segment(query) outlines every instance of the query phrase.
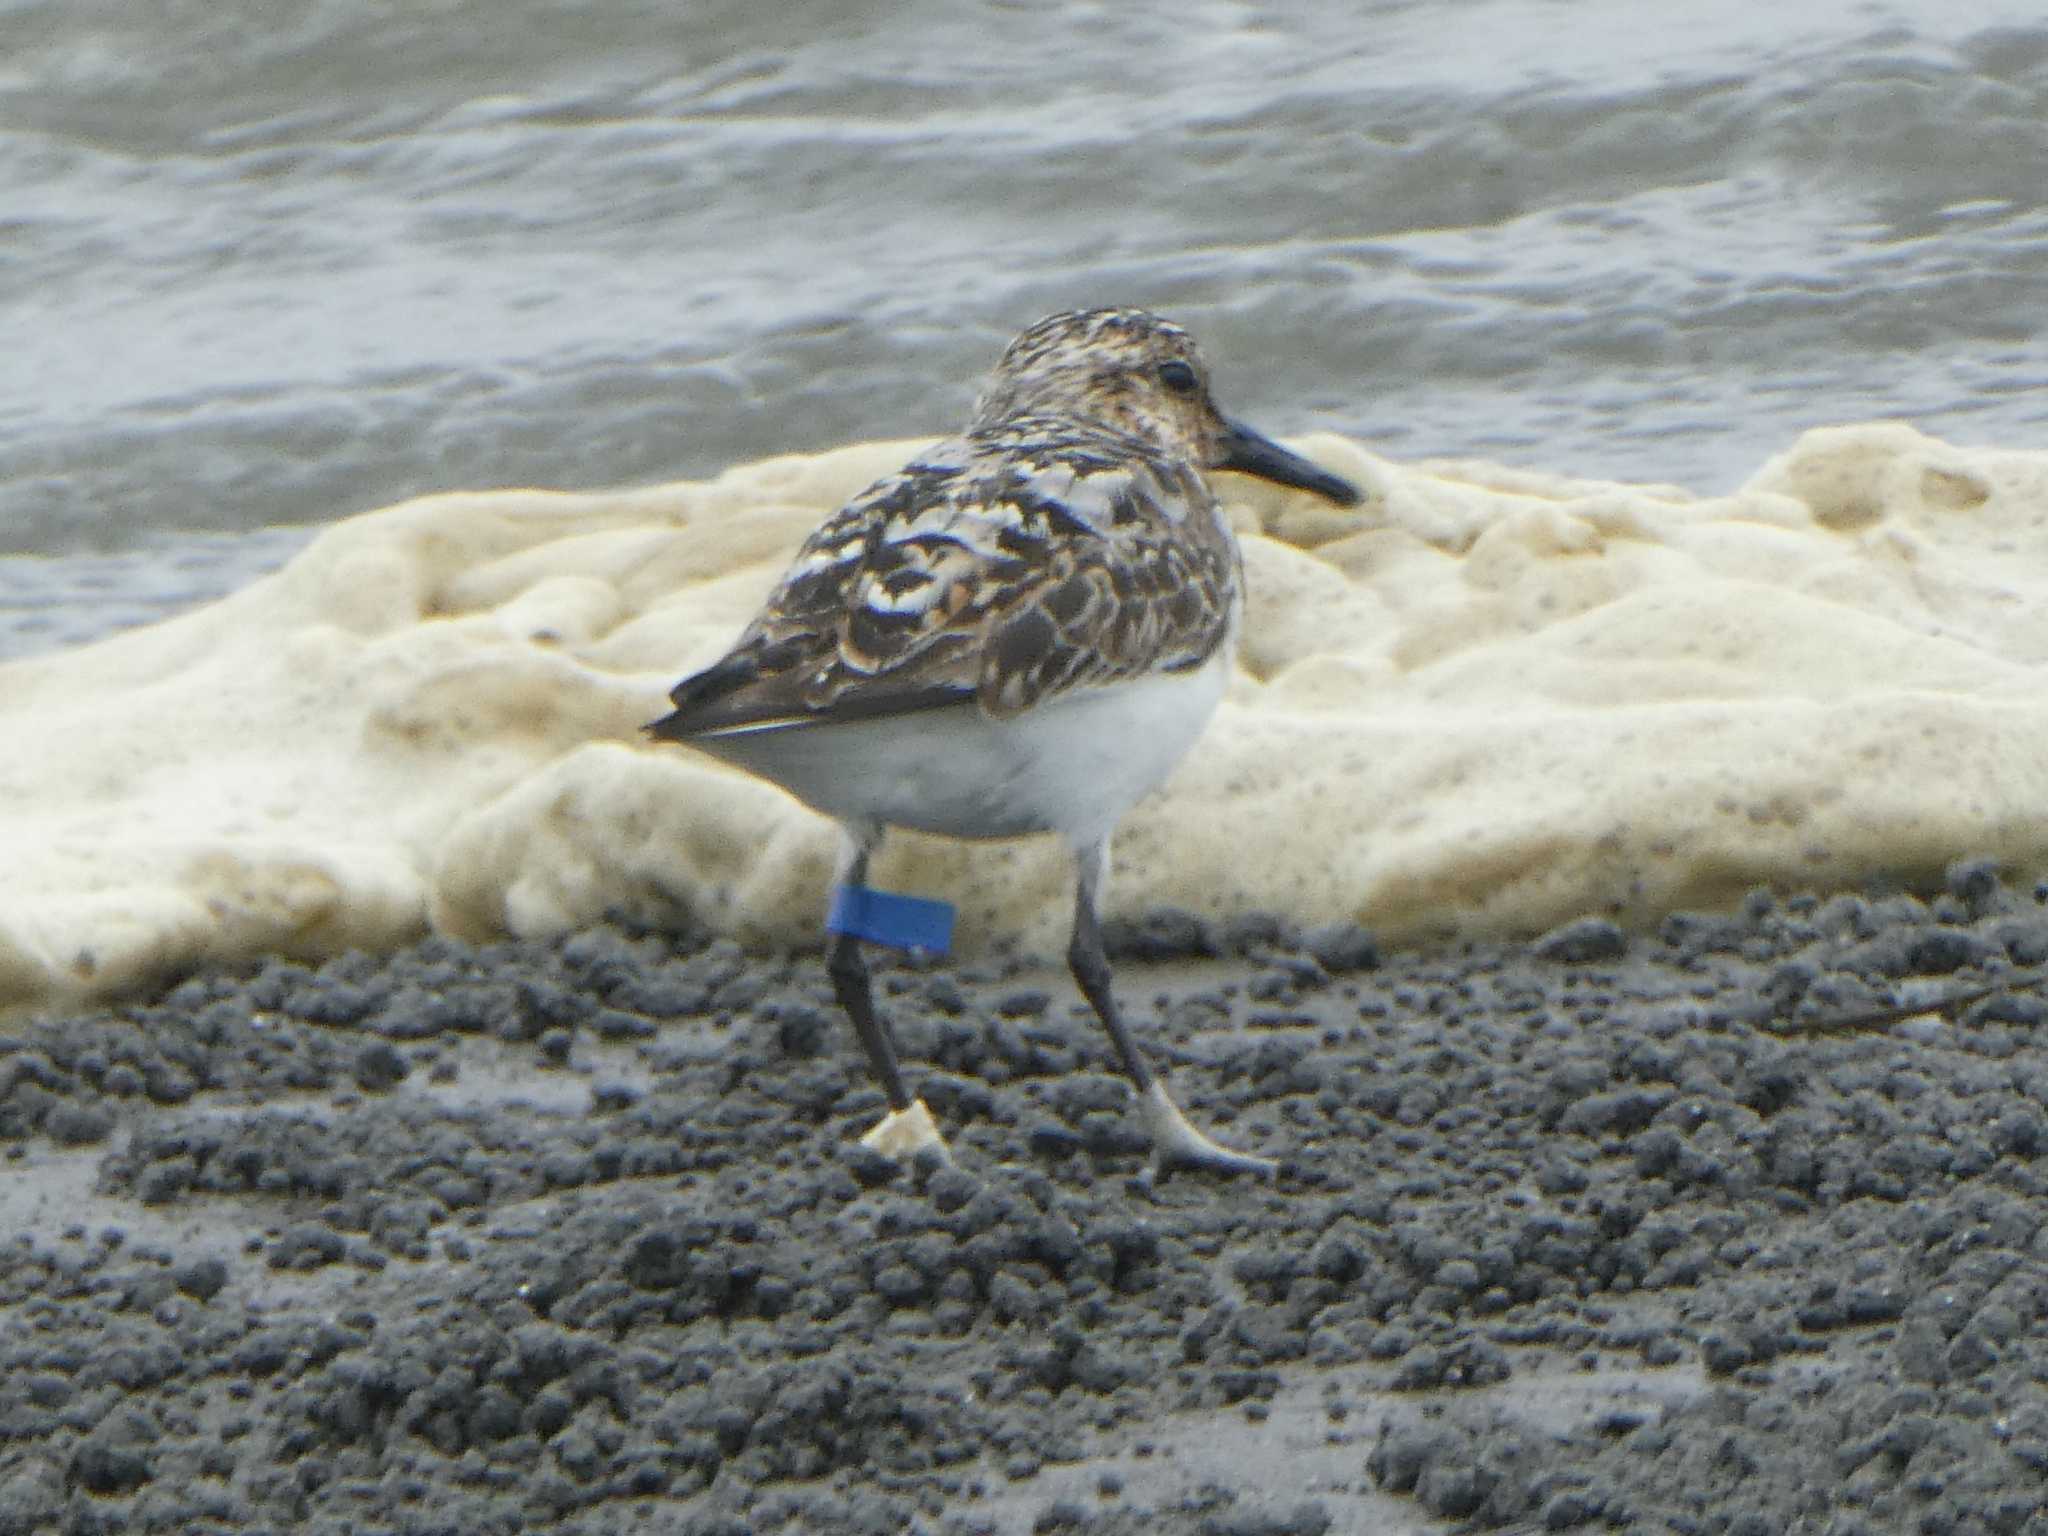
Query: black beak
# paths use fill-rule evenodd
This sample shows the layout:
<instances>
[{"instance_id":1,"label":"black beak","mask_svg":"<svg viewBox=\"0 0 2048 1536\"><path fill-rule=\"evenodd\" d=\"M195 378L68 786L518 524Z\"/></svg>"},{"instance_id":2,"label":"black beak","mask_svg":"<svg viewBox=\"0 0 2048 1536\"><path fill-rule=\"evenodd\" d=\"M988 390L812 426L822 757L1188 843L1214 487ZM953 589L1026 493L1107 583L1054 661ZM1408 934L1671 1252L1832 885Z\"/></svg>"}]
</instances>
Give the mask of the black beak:
<instances>
[{"instance_id":1,"label":"black beak","mask_svg":"<svg viewBox=\"0 0 2048 1536\"><path fill-rule=\"evenodd\" d=\"M1291 452L1254 431L1226 418L1214 467L1249 474L1279 484L1308 491L1341 506L1354 506L1361 500L1360 493L1350 482Z\"/></svg>"}]
</instances>

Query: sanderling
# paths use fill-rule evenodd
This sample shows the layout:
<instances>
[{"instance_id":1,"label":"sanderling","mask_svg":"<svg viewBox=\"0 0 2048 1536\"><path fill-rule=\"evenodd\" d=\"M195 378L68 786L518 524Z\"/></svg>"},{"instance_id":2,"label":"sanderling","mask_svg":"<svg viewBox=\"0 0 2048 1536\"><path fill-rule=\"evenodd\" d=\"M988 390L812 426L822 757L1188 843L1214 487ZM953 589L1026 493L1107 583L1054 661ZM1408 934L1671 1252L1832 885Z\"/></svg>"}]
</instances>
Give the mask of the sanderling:
<instances>
[{"instance_id":1,"label":"sanderling","mask_svg":"<svg viewBox=\"0 0 2048 1536\"><path fill-rule=\"evenodd\" d=\"M1162 782L1204 729L1225 689L1242 612L1241 555L1203 470L1234 469L1351 506L1359 495L1349 483L1223 416L1210 399L1208 367L1184 329L1138 309L1055 314L1021 333L1004 352L966 428L855 498L817 529L731 651L672 690L673 712L647 728L774 782L843 827L828 972L891 1107L865 1141L897 1155L944 1144L923 1103L908 1093L888 1030L876 1014L860 941L945 944L924 922L936 905L866 889L867 863L888 826L974 840L1057 831L1074 851L1078 882L1067 962L1139 1097L1156 1159L1233 1172L1271 1172L1274 1163L1217 1145L1185 1119L1132 1040L1115 1004L1096 914L1114 826L1133 803Z\"/></svg>"}]
</instances>

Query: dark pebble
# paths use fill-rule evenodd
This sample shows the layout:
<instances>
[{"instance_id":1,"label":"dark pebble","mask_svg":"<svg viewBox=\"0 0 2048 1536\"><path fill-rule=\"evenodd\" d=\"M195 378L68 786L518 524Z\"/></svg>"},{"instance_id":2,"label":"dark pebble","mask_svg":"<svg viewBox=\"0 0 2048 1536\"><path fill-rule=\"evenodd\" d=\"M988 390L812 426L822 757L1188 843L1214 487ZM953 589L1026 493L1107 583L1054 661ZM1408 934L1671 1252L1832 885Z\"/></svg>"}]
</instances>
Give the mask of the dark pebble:
<instances>
[{"instance_id":1,"label":"dark pebble","mask_svg":"<svg viewBox=\"0 0 2048 1536\"><path fill-rule=\"evenodd\" d=\"M44 1117L43 1130L59 1145L75 1147L99 1144L107 1138L116 1121L112 1109L100 1104L64 1101L52 1106Z\"/></svg>"},{"instance_id":2,"label":"dark pebble","mask_svg":"<svg viewBox=\"0 0 2048 1536\"><path fill-rule=\"evenodd\" d=\"M1564 964L1590 964L1618 960L1627 953L1627 937L1617 925L1607 919L1587 917L1567 923L1549 931L1534 942L1532 952L1543 960Z\"/></svg>"},{"instance_id":3,"label":"dark pebble","mask_svg":"<svg viewBox=\"0 0 2048 1536\"><path fill-rule=\"evenodd\" d=\"M595 1013L588 1021L589 1026L600 1039L610 1042L618 1042L651 1038L658 1033L658 1026L650 1019L635 1013L628 1013L615 1008L605 1008Z\"/></svg>"},{"instance_id":4,"label":"dark pebble","mask_svg":"<svg viewBox=\"0 0 2048 1536\"><path fill-rule=\"evenodd\" d=\"M863 1187L876 1188L891 1182L902 1173L901 1166L892 1158L856 1142L842 1151L841 1158L844 1166Z\"/></svg>"},{"instance_id":5,"label":"dark pebble","mask_svg":"<svg viewBox=\"0 0 2048 1536\"><path fill-rule=\"evenodd\" d=\"M219 1257L208 1257L177 1267L173 1276L177 1290L202 1302L211 1301L225 1286L229 1273L227 1264Z\"/></svg>"},{"instance_id":6,"label":"dark pebble","mask_svg":"<svg viewBox=\"0 0 2048 1536\"><path fill-rule=\"evenodd\" d=\"M1256 950L1289 946L1287 926L1279 916L1268 912L1250 912L1232 918L1224 925L1221 936L1222 949L1227 953L1245 954Z\"/></svg>"},{"instance_id":7,"label":"dark pebble","mask_svg":"<svg viewBox=\"0 0 2048 1536\"><path fill-rule=\"evenodd\" d=\"M130 1494L150 1480L152 1475L149 1458L140 1449L109 1443L97 1438L88 1438L80 1443L72 1458L70 1472L72 1479L89 1493L104 1496Z\"/></svg>"},{"instance_id":8,"label":"dark pebble","mask_svg":"<svg viewBox=\"0 0 2048 1536\"><path fill-rule=\"evenodd\" d=\"M379 1040L366 1045L356 1053L352 1074L356 1084L366 1092L384 1092L395 1086L406 1078L409 1068L404 1056L390 1043Z\"/></svg>"},{"instance_id":9,"label":"dark pebble","mask_svg":"<svg viewBox=\"0 0 2048 1536\"><path fill-rule=\"evenodd\" d=\"M286 1229L270 1248L266 1262L271 1269L309 1270L339 1261L347 1255L347 1241L341 1234L317 1223L298 1223Z\"/></svg>"},{"instance_id":10,"label":"dark pebble","mask_svg":"<svg viewBox=\"0 0 2048 1536\"><path fill-rule=\"evenodd\" d=\"M1311 928L1303 935L1302 948L1331 974L1342 974L1376 969L1381 964L1377 941L1370 930L1353 922L1339 922Z\"/></svg>"},{"instance_id":11,"label":"dark pebble","mask_svg":"<svg viewBox=\"0 0 2048 1536\"><path fill-rule=\"evenodd\" d=\"M1104 921L1102 935L1105 951L1111 959L1138 962L1162 962L1218 954L1222 946L1211 924L1194 914L1179 908L1157 907L1135 920L1114 918Z\"/></svg>"},{"instance_id":12,"label":"dark pebble","mask_svg":"<svg viewBox=\"0 0 2048 1536\"><path fill-rule=\"evenodd\" d=\"M1980 912L1989 909L2000 890L2000 875L1998 861L1987 856L1955 861L1945 871L1944 884L1951 894L1973 911Z\"/></svg>"}]
</instances>

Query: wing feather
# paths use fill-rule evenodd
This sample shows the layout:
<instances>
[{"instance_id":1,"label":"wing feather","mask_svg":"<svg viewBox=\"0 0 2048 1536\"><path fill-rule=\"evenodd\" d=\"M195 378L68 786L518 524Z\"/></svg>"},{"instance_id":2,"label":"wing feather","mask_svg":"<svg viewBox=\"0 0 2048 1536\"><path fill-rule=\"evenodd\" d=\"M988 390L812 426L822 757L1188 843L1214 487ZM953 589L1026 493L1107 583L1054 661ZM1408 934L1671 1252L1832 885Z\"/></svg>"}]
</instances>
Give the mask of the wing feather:
<instances>
[{"instance_id":1,"label":"wing feather","mask_svg":"<svg viewBox=\"0 0 2048 1536\"><path fill-rule=\"evenodd\" d=\"M676 711L649 729L679 740L768 721L829 721L903 714L973 699L994 717L1011 716L1071 689L1203 663L1227 637L1241 585L1237 554L1206 482L1191 469L1165 463L1127 439L1046 441L1018 436L950 443L861 494L811 535L755 621L727 655L671 692Z\"/></svg>"}]
</instances>

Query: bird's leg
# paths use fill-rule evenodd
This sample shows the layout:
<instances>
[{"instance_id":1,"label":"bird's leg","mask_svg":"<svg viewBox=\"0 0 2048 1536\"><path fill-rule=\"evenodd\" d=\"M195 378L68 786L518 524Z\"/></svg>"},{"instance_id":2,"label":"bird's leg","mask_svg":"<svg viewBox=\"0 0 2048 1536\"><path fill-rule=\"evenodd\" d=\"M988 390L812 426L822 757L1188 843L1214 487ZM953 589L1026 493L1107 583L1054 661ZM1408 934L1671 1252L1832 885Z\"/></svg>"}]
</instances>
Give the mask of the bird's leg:
<instances>
[{"instance_id":1,"label":"bird's leg","mask_svg":"<svg viewBox=\"0 0 2048 1536\"><path fill-rule=\"evenodd\" d=\"M1140 1108L1154 1144L1154 1169L1181 1165L1219 1172L1270 1174L1278 1168L1274 1161L1225 1148L1194 1127L1174 1103L1162 1079L1148 1068L1121 1019L1112 995L1111 972L1101 941L1096 903L1109 861L1107 839L1076 848L1077 880L1075 915L1068 953L1069 969L1108 1034L1123 1071L1138 1093Z\"/></svg>"},{"instance_id":2,"label":"bird's leg","mask_svg":"<svg viewBox=\"0 0 2048 1536\"><path fill-rule=\"evenodd\" d=\"M890 1104L890 1113L861 1139L863 1144L890 1157L908 1158L929 1147L948 1157L946 1146L924 1102L909 1095L888 1029L875 1012L870 975L857 937L845 933L832 935L828 945L827 967L836 998L851 1021L872 1070ZM837 884L864 886L869 858L880 839L879 827L847 830L838 863Z\"/></svg>"}]
</instances>

